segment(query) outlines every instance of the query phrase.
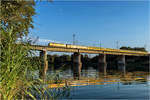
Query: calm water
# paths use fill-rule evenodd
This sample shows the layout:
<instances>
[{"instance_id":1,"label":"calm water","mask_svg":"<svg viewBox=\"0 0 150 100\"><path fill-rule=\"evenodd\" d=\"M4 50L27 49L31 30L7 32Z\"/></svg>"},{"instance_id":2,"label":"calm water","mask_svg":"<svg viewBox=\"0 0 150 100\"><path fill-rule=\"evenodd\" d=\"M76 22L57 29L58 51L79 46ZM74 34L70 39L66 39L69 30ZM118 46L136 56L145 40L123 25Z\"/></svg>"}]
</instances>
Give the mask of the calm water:
<instances>
[{"instance_id":1,"label":"calm water","mask_svg":"<svg viewBox=\"0 0 150 100\"><path fill-rule=\"evenodd\" d=\"M53 73L58 73L59 78L63 78L67 83L67 84L70 88L69 95L63 98L66 99L108 99L115 99L113 100L120 99L138 99L142 100L145 99L149 100L150 90L150 86L149 88L150 82L150 77L148 72L142 72L138 71L134 72L126 72L126 74L123 74L119 72L115 71L107 70L107 75L103 75L103 73L98 71L96 68L92 67L82 68L82 70L81 75L79 80L75 79L74 80L72 68L69 65L68 67L62 70L59 70L49 69L48 74L48 76L55 74ZM63 87L63 82L62 85Z\"/></svg>"}]
</instances>

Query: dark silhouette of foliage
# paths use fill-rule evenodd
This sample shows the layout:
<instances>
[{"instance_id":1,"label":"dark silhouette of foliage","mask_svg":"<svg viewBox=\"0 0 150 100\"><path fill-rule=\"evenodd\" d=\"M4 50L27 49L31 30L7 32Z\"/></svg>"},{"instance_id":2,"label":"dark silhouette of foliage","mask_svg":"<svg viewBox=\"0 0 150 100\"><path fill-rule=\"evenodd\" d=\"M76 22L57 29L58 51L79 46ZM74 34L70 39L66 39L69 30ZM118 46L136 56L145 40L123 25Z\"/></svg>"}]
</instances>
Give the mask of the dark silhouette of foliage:
<instances>
[{"instance_id":1,"label":"dark silhouette of foliage","mask_svg":"<svg viewBox=\"0 0 150 100\"><path fill-rule=\"evenodd\" d=\"M128 47L122 46L124 47L119 48L125 50L129 50L142 51L146 51L145 48L141 47L133 47L135 48Z\"/></svg>"}]
</instances>

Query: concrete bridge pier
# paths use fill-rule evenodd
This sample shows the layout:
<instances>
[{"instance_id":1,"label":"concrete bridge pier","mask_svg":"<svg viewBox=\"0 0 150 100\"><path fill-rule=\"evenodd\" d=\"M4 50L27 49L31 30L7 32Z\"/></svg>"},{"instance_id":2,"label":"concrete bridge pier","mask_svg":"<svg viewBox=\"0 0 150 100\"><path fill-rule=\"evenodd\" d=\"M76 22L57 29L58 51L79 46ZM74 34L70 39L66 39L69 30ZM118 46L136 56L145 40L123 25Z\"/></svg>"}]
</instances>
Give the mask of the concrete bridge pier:
<instances>
[{"instance_id":1,"label":"concrete bridge pier","mask_svg":"<svg viewBox=\"0 0 150 100\"><path fill-rule=\"evenodd\" d=\"M106 54L99 54L98 59L98 68L99 72L103 72L104 74L105 76L107 72L107 65L106 58Z\"/></svg>"},{"instance_id":2,"label":"concrete bridge pier","mask_svg":"<svg viewBox=\"0 0 150 100\"><path fill-rule=\"evenodd\" d=\"M81 54L77 52L76 51L73 55L73 71L74 79L80 79L81 70L82 66L81 58Z\"/></svg>"},{"instance_id":3,"label":"concrete bridge pier","mask_svg":"<svg viewBox=\"0 0 150 100\"><path fill-rule=\"evenodd\" d=\"M40 66L42 67L39 72L39 77L43 79L44 81L46 79L46 75L48 68L48 64L47 55L47 51L45 50L41 51L40 52L40 56L42 65ZM44 68L43 69L43 67L44 67Z\"/></svg>"},{"instance_id":4,"label":"concrete bridge pier","mask_svg":"<svg viewBox=\"0 0 150 100\"><path fill-rule=\"evenodd\" d=\"M118 70L119 70L125 74L126 70L125 63L125 55L119 55L117 58L117 62Z\"/></svg>"}]
</instances>

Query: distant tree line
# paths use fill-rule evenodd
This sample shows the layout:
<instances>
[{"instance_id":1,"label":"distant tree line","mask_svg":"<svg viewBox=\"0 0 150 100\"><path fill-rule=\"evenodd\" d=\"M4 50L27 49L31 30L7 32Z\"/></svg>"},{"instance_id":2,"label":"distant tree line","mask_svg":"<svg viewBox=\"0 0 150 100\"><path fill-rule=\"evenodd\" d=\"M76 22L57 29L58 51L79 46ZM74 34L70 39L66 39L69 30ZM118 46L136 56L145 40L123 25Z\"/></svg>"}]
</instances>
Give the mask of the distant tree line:
<instances>
[{"instance_id":1,"label":"distant tree line","mask_svg":"<svg viewBox=\"0 0 150 100\"><path fill-rule=\"evenodd\" d=\"M140 51L145 51L147 50L143 47L132 47L134 48L130 47L123 46L119 49L127 50L131 50Z\"/></svg>"}]
</instances>

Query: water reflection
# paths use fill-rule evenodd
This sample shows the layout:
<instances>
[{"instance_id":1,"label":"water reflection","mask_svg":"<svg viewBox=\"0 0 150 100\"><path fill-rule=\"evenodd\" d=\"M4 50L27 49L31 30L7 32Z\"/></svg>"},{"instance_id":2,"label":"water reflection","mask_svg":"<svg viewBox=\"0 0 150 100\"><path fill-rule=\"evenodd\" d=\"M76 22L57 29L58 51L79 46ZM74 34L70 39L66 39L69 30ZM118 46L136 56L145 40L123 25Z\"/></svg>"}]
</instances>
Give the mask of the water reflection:
<instances>
[{"instance_id":1,"label":"water reflection","mask_svg":"<svg viewBox=\"0 0 150 100\"><path fill-rule=\"evenodd\" d=\"M87 69L82 69L80 76L80 80L75 80L78 79L73 77L77 77L74 74L73 69L69 66L66 67L68 68L61 70L62 69L56 70L50 70L48 71L48 75L52 75L58 73L59 77L61 77L61 79L66 80L67 80L68 84L73 84L73 86L76 82L79 86L79 84L83 84L83 85L87 84L89 85L94 83L95 84L104 84L108 83L108 84L112 82L118 82L118 81L123 83L124 84L130 84L135 82L139 82L142 83L147 82L149 78L148 77L149 73L147 72L128 72L125 74L121 72L117 71L113 71L111 70L107 72L107 75L94 68L89 66Z\"/></svg>"},{"instance_id":2,"label":"water reflection","mask_svg":"<svg viewBox=\"0 0 150 100\"><path fill-rule=\"evenodd\" d=\"M83 67L81 71L79 81L74 74L73 69L71 66L63 66L66 68L60 68L48 71L48 75L52 75L58 73L58 76L62 79L60 83L59 84L53 83L48 85L49 88L55 88L67 86L71 87L70 96L65 98L82 99L94 99L105 98L109 99L111 98L115 99L120 98L124 98L124 99L128 98L137 99L135 98L142 99L140 98L148 99L149 97L149 91L150 77L148 72L143 72L139 71L133 72L129 72L123 73L116 70L107 70L107 74L103 74L105 73L99 71L98 68L92 67L93 66ZM141 94L137 96L136 92L137 93ZM59 70L62 69L64 70Z\"/></svg>"}]
</instances>

